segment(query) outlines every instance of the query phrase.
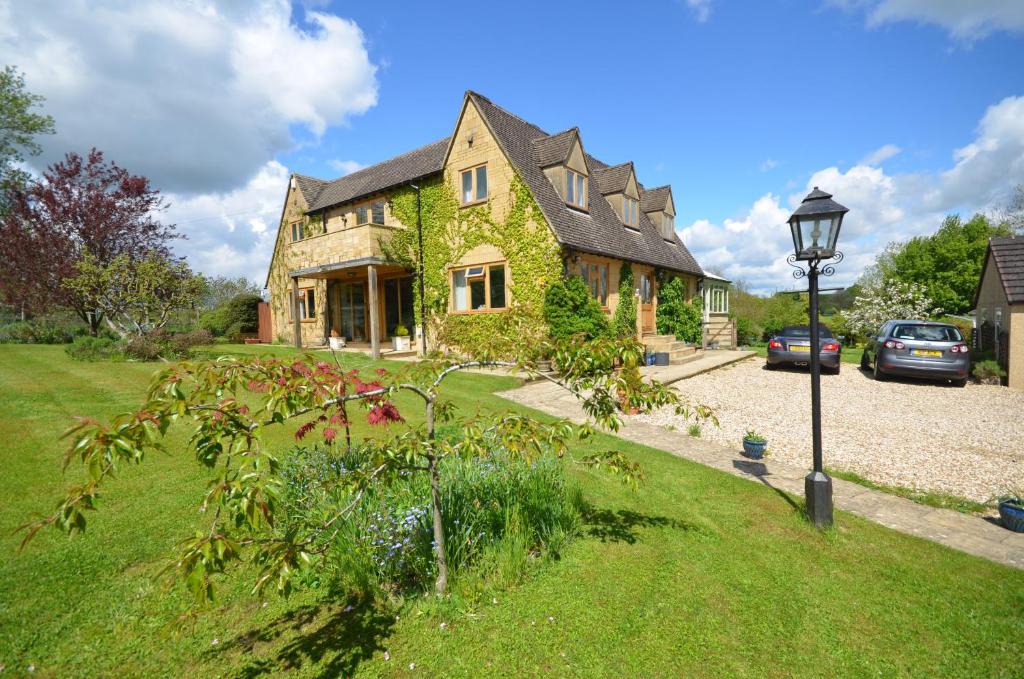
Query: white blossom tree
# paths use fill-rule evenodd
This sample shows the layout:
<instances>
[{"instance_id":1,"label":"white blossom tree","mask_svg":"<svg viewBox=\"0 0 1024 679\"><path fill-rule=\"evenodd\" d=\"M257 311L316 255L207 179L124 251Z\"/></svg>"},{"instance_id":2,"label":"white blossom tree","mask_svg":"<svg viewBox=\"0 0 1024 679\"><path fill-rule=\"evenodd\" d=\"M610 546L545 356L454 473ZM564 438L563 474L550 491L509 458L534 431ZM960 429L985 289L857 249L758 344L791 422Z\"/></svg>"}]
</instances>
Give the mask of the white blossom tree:
<instances>
[{"instance_id":1,"label":"white blossom tree","mask_svg":"<svg viewBox=\"0 0 1024 679\"><path fill-rule=\"evenodd\" d=\"M876 331L887 321L895 319L924 320L941 313L941 309L934 306L932 300L926 295L922 286L891 280L876 279L865 284L860 295L855 298L852 308L844 316L851 331L861 334L870 334Z\"/></svg>"}]
</instances>

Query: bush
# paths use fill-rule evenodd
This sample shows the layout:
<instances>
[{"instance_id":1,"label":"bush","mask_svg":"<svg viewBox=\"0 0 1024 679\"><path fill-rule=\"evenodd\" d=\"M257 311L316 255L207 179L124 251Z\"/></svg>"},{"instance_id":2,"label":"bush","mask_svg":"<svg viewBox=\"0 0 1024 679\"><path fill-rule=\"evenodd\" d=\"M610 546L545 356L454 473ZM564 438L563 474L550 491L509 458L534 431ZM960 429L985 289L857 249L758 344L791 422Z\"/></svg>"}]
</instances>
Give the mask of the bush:
<instances>
[{"instance_id":1,"label":"bush","mask_svg":"<svg viewBox=\"0 0 1024 679\"><path fill-rule=\"evenodd\" d=\"M999 382L1006 377L1006 373L996 361L992 360L983 360L975 363L972 372L973 376L980 381L987 383Z\"/></svg>"},{"instance_id":2,"label":"bush","mask_svg":"<svg viewBox=\"0 0 1024 679\"><path fill-rule=\"evenodd\" d=\"M263 299L257 295L245 294L239 294L213 309L202 314L199 321L200 326L216 336L236 337L245 334L258 332L258 305Z\"/></svg>"},{"instance_id":3,"label":"bush","mask_svg":"<svg viewBox=\"0 0 1024 679\"><path fill-rule=\"evenodd\" d=\"M123 360L125 356L124 346L121 342L107 337L80 336L75 338L73 342L65 348L67 355L74 360L85 361L108 360Z\"/></svg>"},{"instance_id":4,"label":"bush","mask_svg":"<svg viewBox=\"0 0 1024 679\"><path fill-rule=\"evenodd\" d=\"M513 563L515 572L503 574L511 578L521 573L532 553L556 554L578 530L582 506L580 491L567 477L560 462L553 456L539 458L532 464L512 460L498 449L490 459L462 460L450 458L442 466L442 489L447 555L452 573L458 574L472 565L498 570ZM331 543L327 545L330 585L342 585L370 595L425 590L432 584L434 566L429 479L424 475L400 478L365 495ZM297 448L284 463L285 490L283 500L289 519L328 512L351 498L334 490L346 475L358 473L364 461L358 449L348 454L337 454L326 448Z\"/></svg>"},{"instance_id":5,"label":"bush","mask_svg":"<svg viewBox=\"0 0 1024 679\"><path fill-rule=\"evenodd\" d=\"M187 357L191 354L191 350L198 346L213 344L214 339L211 333L205 329L200 329L187 332L174 334L169 337L167 344L169 351L174 357L183 358Z\"/></svg>"},{"instance_id":6,"label":"bush","mask_svg":"<svg viewBox=\"0 0 1024 679\"><path fill-rule=\"evenodd\" d=\"M582 278L578 276L572 276L567 280L553 283L546 291L544 306L544 317L549 327L550 335L556 339L566 339L581 334L588 340L610 337L611 331L608 319L597 302L591 295Z\"/></svg>"},{"instance_id":7,"label":"bush","mask_svg":"<svg viewBox=\"0 0 1024 679\"><path fill-rule=\"evenodd\" d=\"M756 343L761 337L762 329L753 322L750 318L743 316L735 316L738 343L742 345L748 345Z\"/></svg>"},{"instance_id":8,"label":"bush","mask_svg":"<svg viewBox=\"0 0 1024 679\"><path fill-rule=\"evenodd\" d=\"M23 344L66 344L72 342L75 337L82 336L88 333L88 329L84 324L46 319L38 319L27 321L18 321L6 324L0 326L0 344L6 343Z\"/></svg>"},{"instance_id":9,"label":"bush","mask_svg":"<svg viewBox=\"0 0 1024 679\"><path fill-rule=\"evenodd\" d=\"M658 302L656 310L656 323L658 334L673 335L678 340L696 344L701 341L703 313L701 299L697 296L691 302L686 302L686 287L681 279L674 277L660 287L658 294Z\"/></svg>"},{"instance_id":10,"label":"bush","mask_svg":"<svg viewBox=\"0 0 1024 679\"><path fill-rule=\"evenodd\" d=\"M614 336L619 339L631 339L636 337L637 331L637 307L634 292L634 280L631 265L627 262L623 262L620 271L620 282L618 292L618 303L613 319Z\"/></svg>"}]
</instances>

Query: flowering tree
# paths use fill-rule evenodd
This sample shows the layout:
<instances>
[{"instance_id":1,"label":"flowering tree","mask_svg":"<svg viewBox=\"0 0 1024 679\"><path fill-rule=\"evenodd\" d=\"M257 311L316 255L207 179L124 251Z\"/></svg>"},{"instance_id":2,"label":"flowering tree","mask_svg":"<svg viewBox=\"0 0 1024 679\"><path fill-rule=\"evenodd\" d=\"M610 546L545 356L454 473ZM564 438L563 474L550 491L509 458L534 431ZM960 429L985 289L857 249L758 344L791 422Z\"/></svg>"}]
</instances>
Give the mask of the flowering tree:
<instances>
[{"instance_id":1,"label":"flowering tree","mask_svg":"<svg viewBox=\"0 0 1024 679\"><path fill-rule=\"evenodd\" d=\"M104 487L124 465L142 462L149 452L162 449L161 440L174 422L190 422L195 427L188 445L211 478L199 510L210 516L209 526L186 538L168 569L182 579L199 600L213 598L212 576L247 560L258 568L254 594L272 585L282 594L289 593L295 571L315 566L367 489L405 474L422 473L429 475L437 593L445 593L449 579L440 491L440 464L448 457L481 458L492 454L495 441L505 453L526 460L553 450L561 459L569 455L568 441L589 436L593 429L563 420L550 424L511 412L461 417L439 391L447 376L467 368L486 366L518 367L538 376L531 366L520 362L438 359L419 362L394 375L380 368L372 380L365 380L355 371L307 356L291 359L253 357L177 364L155 376L142 407L106 422L81 417L68 434L73 442L65 457L65 467L77 458L87 470L87 480L70 488L54 513L25 525L25 544L44 526L53 526L69 534L86 530L87 517ZM568 340L551 351L563 375L557 379L540 374L576 395L594 423L609 430L618 429L620 402L644 410L671 404L686 417L713 419L713 413L704 406L691 406L662 384L629 381L611 367L617 361L636 361L643 350L638 344ZM339 478L337 490L347 493L348 502L326 516L307 517L297 522L279 522L283 481L280 462L264 441L269 430L287 427L298 440L311 435L364 457L356 472ZM608 469L635 483L642 471L619 452L596 452L572 461ZM354 449L351 439L351 408L362 409L371 425L398 425L383 436L368 438ZM423 405L423 424L407 423L392 399L401 392L416 395ZM459 431L454 438L435 437L436 426L443 422Z\"/></svg>"},{"instance_id":2,"label":"flowering tree","mask_svg":"<svg viewBox=\"0 0 1024 679\"><path fill-rule=\"evenodd\" d=\"M843 314L848 326L854 333L869 334L875 332L887 321L895 319L922 320L941 313L941 309L934 307L932 302L925 294L923 287L916 284L902 282L889 279L875 279L867 282L859 295L855 298L852 308Z\"/></svg>"}]
</instances>

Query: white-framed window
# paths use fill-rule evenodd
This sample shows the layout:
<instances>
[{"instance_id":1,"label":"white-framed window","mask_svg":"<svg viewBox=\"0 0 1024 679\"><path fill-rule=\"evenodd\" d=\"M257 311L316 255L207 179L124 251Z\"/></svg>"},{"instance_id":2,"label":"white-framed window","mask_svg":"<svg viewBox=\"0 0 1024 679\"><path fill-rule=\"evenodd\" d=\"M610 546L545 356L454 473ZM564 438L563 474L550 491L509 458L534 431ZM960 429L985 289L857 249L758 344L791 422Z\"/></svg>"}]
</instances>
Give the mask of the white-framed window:
<instances>
[{"instance_id":1,"label":"white-framed window","mask_svg":"<svg viewBox=\"0 0 1024 679\"><path fill-rule=\"evenodd\" d=\"M628 226L637 227L639 223L639 205L637 200L628 196L623 196L623 222Z\"/></svg>"},{"instance_id":2,"label":"white-framed window","mask_svg":"<svg viewBox=\"0 0 1024 679\"><path fill-rule=\"evenodd\" d=\"M567 204L581 208L586 208L586 176L566 168L566 188L565 199Z\"/></svg>"},{"instance_id":3,"label":"white-framed window","mask_svg":"<svg viewBox=\"0 0 1024 679\"><path fill-rule=\"evenodd\" d=\"M709 313L728 313L728 290L724 288L715 286L710 289L709 300Z\"/></svg>"},{"instance_id":4,"label":"white-framed window","mask_svg":"<svg viewBox=\"0 0 1024 679\"><path fill-rule=\"evenodd\" d=\"M477 265L452 269L450 281L451 289L451 312L456 313L479 313L504 310L507 305L506 262Z\"/></svg>"},{"instance_id":5,"label":"white-framed window","mask_svg":"<svg viewBox=\"0 0 1024 679\"><path fill-rule=\"evenodd\" d=\"M315 320L316 316L315 295L315 288L301 288L299 291L298 305L299 309L299 320L305 322ZM295 299L293 294L290 290L288 294L289 323L294 321Z\"/></svg>"},{"instance_id":6,"label":"white-framed window","mask_svg":"<svg viewBox=\"0 0 1024 679\"><path fill-rule=\"evenodd\" d=\"M487 169L486 164L461 171L461 187L460 196L462 204L467 204L485 200L488 195L488 186Z\"/></svg>"}]
</instances>

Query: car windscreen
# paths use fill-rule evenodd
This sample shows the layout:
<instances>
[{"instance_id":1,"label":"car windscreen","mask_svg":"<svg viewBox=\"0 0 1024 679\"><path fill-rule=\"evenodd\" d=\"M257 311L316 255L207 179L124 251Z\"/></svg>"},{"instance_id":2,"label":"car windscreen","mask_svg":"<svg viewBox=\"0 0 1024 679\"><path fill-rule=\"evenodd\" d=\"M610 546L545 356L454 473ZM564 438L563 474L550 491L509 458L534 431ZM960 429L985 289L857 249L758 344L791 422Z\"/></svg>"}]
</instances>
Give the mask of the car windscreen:
<instances>
[{"instance_id":1,"label":"car windscreen","mask_svg":"<svg viewBox=\"0 0 1024 679\"><path fill-rule=\"evenodd\" d=\"M892 336L897 339L942 342L956 342L963 341L963 337L959 329L954 326L906 324L908 325L897 325L894 329Z\"/></svg>"},{"instance_id":2,"label":"car windscreen","mask_svg":"<svg viewBox=\"0 0 1024 679\"><path fill-rule=\"evenodd\" d=\"M780 331L779 336L793 338L810 338L810 330L809 326L786 326ZM819 324L819 338L832 339L833 335L827 326Z\"/></svg>"}]
</instances>

